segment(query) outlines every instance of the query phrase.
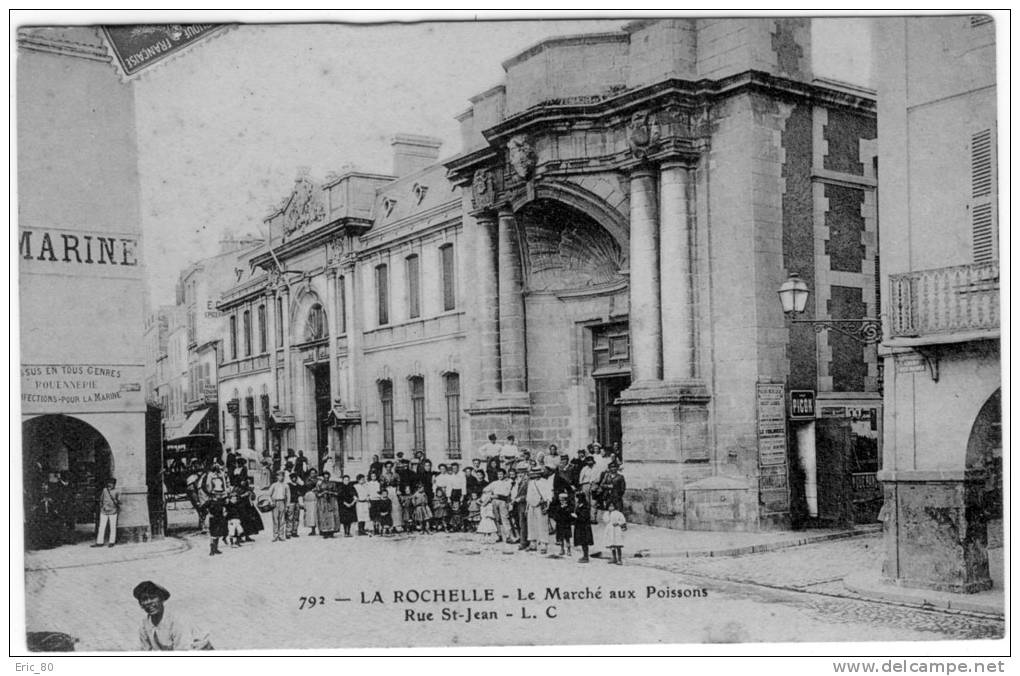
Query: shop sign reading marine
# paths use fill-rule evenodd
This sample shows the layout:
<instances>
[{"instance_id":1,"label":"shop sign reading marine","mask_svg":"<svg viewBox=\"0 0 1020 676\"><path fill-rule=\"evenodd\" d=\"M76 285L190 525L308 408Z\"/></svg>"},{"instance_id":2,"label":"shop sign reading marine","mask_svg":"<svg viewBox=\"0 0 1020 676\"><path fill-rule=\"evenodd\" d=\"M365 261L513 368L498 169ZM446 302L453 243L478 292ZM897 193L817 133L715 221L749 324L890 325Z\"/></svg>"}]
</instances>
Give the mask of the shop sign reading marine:
<instances>
[{"instance_id":1,"label":"shop sign reading marine","mask_svg":"<svg viewBox=\"0 0 1020 676\"><path fill-rule=\"evenodd\" d=\"M219 24L175 24L157 25L142 25L106 26L101 28L115 61L126 77L133 77L144 69L161 61L224 27Z\"/></svg>"}]
</instances>

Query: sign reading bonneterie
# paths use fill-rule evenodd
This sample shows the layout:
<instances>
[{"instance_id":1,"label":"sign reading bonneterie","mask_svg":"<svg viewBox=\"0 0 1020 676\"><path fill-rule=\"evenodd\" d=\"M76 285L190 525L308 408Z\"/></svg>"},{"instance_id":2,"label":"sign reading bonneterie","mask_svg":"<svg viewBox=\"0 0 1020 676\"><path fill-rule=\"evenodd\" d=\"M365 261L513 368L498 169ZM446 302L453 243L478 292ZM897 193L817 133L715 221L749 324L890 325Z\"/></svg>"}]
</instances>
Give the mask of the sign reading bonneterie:
<instances>
[{"instance_id":1,"label":"sign reading bonneterie","mask_svg":"<svg viewBox=\"0 0 1020 676\"><path fill-rule=\"evenodd\" d=\"M111 411L137 407L142 400L142 366L117 366L69 363L65 364L22 364L21 369L21 400L23 412L56 412Z\"/></svg>"}]
</instances>

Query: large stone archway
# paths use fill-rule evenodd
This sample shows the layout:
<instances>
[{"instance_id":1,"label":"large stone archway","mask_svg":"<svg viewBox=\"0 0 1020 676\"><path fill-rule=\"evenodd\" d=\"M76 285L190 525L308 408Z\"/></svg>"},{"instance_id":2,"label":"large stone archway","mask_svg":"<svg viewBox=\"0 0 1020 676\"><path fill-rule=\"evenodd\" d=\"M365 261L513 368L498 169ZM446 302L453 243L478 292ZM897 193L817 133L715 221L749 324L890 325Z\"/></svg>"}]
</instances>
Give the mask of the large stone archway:
<instances>
[{"instance_id":1,"label":"large stone archway","mask_svg":"<svg viewBox=\"0 0 1020 676\"><path fill-rule=\"evenodd\" d=\"M966 469L970 471L979 471L985 475L985 485L982 514L986 523L988 548L1002 547L1003 541L1003 469L1001 419L1001 388L995 391L985 402L976 417L969 436L966 457Z\"/></svg>"},{"instance_id":2,"label":"large stone archway","mask_svg":"<svg viewBox=\"0 0 1020 676\"><path fill-rule=\"evenodd\" d=\"M24 476L25 540L27 548L45 547L74 541L76 525L95 522L95 499L107 479L115 476L114 461L109 442L100 431L89 424L70 415L54 414L35 417L22 422L22 445Z\"/></svg>"}]
</instances>

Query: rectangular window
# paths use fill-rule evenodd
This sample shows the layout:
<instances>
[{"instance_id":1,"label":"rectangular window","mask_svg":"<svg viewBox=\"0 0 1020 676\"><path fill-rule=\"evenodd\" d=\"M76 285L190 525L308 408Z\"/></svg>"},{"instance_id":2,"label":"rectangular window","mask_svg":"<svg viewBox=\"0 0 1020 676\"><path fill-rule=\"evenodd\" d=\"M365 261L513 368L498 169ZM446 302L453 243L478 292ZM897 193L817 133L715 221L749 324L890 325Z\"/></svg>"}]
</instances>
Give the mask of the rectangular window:
<instances>
[{"instance_id":1,"label":"rectangular window","mask_svg":"<svg viewBox=\"0 0 1020 676\"><path fill-rule=\"evenodd\" d=\"M338 318L339 334L343 335L347 333L346 312L346 285L344 276L339 276L337 281L338 313Z\"/></svg>"},{"instance_id":2,"label":"rectangular window","mask_svg":"<svg viewBox=\"0 0 1020 676\"><path fill-rule=\"evenodd\" d=\"M456 295L455 291L456 285L454 253L453 244L447 244L440 247L443 301L443 310L447 311L455 309L456 303Z\"/></svg>"},{"instance_id":3,"label":"rectangular window","mask_svg":"<svg viewBox=\"0 0 1020 676\"><path fill-rule=\"evenodd\" d=\"M425 400L424 379L421 377L414 377L409 380L412 410L413 428L413 451L420 451L425 452Z\"/></svg>"},{"instance_id":4,"label":"rectangular window","mask_svg":"<svg viewBox=\"0 0 1020 676\"><path fill-rule=\"evenodd\" d=\"M241 449L241 440L240 409L239 403L235 398L234 402L236 405L233 410L232 416L233 428L234 449Z\"/></svg>"},{"instance_id":5,"label":"rectangular window","mask_svg":"<svg viewBox=\"0 0 1020 676\"><path fill-rule=\"evenodd\" d=\"M229 329L230 351L231 359L237 359L237 320L236 315L231 315L229 319Z\"/></svg>"},{"instance_id":6,"label":"rectangular window","mask_svg":"<svg viewBox=\"0 0 1020 676\"><path fill-rule=\"evenodd\" d=\"M250 311L246 310L243 313L243 326L244 336L245 356L251 356L252 352L252 331Z\"/></svg>"},{"instance_id":7,"label":"rectangular window","mask_svg":"<svg viewBox=\"0 0 1020 676\"><path fill-rule=\"evenodd\" d=\"M378 325L382 326L388 324L389 319L388 314L388 271L386 263L376 267L376 282L377 312Z\"/></svg>"},{"instance_id":8,"label":"rectangular window","mask_svg":"<svg viewBox=\"0 0 1020 676\"><path fill-rule=\"evenodd\" d=\"M262 447L264 452L268 454L271 450L270 445L269 422L270 418L270 402L268 394L263 394L260 398L262 417L263 439L263 443Z\"/></svg>"},{"instance_id":9,"label":"rectangular window","mask_svg":"<svg viewBox=\"0 0 1020 676\"><path fill-rule=\"evenodd\" d=\"M266 309L264 305L259 305L257 311L259 343L259 354L267 352L267 337L266 314Z\"/></svg>"},{"instance_id":10,"label":"rectangular window","mask_svg":"<svg viewBox=\"0 0 1020 676\"><path fill-rule=\"evenodd\" d=\"M420 316L420 273L419 258L416 254L406 257L407 294L408 298L408 315L411 320Z\"/></svg>"},{"instance_id":11,"label":"rectangular window","mask_svg":"<svg viewBox=\"0 0 1020 676\"><path fill-rule=\"evenodd\" d=\"M283 298L277 298L276 303L276 343L277 347L282 347L284 344L284 333L283 310Z\"/></svg>"},{"instance_id":12,"label":"rectangular window","mask_svg":"<svg viewBox=\"0 0 1020 676\"><path fill-rule=\"evenodd\" d=\"M447 444L448 458L461 458L460 409L460 397L459 374L452 373L444 376L447 420Z\"/></svg>"},{"instance_id":13,"label":"rectangular window","mask_svg":"<svg viewBox=\"0 0 1020 676\"><path fill-rule=\"evenodd\" d=\"M248 433L247 437L248 441L247 449L255 449L255 414L254 397L246 397L245 401Z\"/></svg>"},{"instance_id":14,"label":"rectangular window","mask_svg":"<svg viewBox=\"0 0 1020 676\"><path fill-rule=\"evenodd\" d=\"M382 457L393 457L394 447L393 412L393 390L391 381L382 381L379 385L379 393L382 412L382 428L383 432L382 449Z\"/></svg>"}]
</instances>

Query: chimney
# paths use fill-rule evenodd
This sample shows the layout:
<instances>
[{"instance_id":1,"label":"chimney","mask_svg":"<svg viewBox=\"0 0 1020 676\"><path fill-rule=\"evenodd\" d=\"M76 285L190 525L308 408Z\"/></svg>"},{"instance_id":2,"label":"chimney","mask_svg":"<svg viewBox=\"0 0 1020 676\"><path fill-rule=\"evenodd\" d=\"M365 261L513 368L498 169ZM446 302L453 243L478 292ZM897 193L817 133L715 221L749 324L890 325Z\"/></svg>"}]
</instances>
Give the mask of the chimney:
<instances>
[{"instance_id":1,"label":"chimney","mask_svg":"<svg viewBox=\"0 0 1020 676\"><path fill-rule=\"evenodd\" d=\"M398 134L391 139L393 150L393 173L397 178L401 178L429 166L438 160L440 148L442 144L441 140L433 137L407 134Z\"/></svg>"}]
</instances>

